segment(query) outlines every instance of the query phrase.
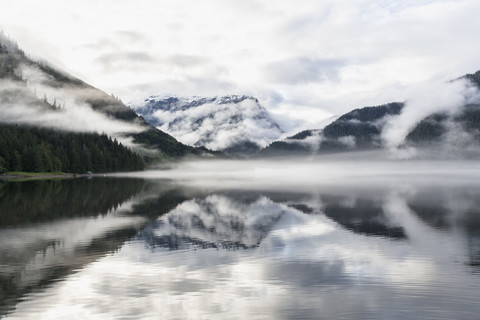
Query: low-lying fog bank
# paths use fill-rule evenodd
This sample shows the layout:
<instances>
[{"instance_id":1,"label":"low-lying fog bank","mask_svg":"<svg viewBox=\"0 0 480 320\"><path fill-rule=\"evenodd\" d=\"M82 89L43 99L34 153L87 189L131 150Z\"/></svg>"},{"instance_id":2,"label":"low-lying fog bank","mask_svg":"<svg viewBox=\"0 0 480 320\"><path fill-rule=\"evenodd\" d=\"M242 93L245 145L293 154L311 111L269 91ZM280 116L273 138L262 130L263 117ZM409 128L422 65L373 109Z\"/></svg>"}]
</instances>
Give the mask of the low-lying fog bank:
<instances>
[{"instance_id":1,"label":"low-lying fog bank","mask_svg":"<svg viewBox=\"0 0 480 320\"><path fill-rule=\"evenodd\" d=\"M240 187L244 188L261 187L278 187L287 185L293 187L307 187L325 185L358 185L367 186L371 184L377 185L415 182L417 184L424 184L448 182L469 183L478 183L480 176L480 162L476 160L438 160L434 161L418 160L390 160L377 153L356 153L355 157L343 154L308 158L286 158L274 160L228 160L188 161L172 164L169 169L129 173L114 174L114 176L127 176L151 179L170 179L202 185L211 185L215 187Z\"/></svg>"}]
</instances>

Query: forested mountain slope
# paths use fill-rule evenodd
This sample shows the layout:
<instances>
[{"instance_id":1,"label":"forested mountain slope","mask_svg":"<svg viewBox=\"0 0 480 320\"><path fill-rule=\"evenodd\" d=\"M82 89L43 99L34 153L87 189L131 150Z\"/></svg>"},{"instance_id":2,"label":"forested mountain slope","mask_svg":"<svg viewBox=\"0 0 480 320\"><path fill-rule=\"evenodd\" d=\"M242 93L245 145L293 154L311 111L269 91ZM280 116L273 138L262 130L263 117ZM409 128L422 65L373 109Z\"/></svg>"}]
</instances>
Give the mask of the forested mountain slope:
<instances>
[{"instance_id":1,"label":"forested mountain slope","mask_svg":"<svg viewBox=\"0 0 480 320\"><path fill-rule=\"evenodd\" d=\"M467 89L473 97L465 97L463 104L442 112L433 112L414 123L409 128L400 144L395 146L388 145L385 131L396 123L402 120L402 115L409 102L396 102L383 105L356 109L343 115L322 129L305 130L283 140L273 142L256 155L260 157L322 154L336 152L368 150L379 150L393 147L399 150L414 149L421 157L446 158L480 158L480 101L478 91L480 87L480 70L475 73L466 75L450 82L464 81Z\"/></svg>"},{"instance_id":2,"label":"forested mountain slope","mask_svg":"<svg viewBox=\"0 0 480 320\"><path fill-rule=\"evenodd\" d=\"M0 124L4 134L15 138L16 146L9 139L0 152L0 161L4 169L11 170L20 168L18 163L12 164L15 158L22 155L23 147L28 148L36 138L36 153L52 160L38 165L35 171L42 169L49 171L56 169L77 171L83 169L94 171L137 170L144 167L143 160L148 163L165 160L170 160L190 155L201 156L211 156L215 154L208 150L191 147L178 142L171 136L151 126L131 109L123 104L121 100L89 85L81 80L56 69L45 63L30 59L18 46L15 42L0 33ZM74 164L78 160L74 155L66 164L64 154L68 154L66 147L57 151L59 145L65 146L72 145L75 150L75 143L70 141L82 142L74 153L80 154L80 164ZM22 169L35 169L28 165L22 165ZM144 159L138 162L138 154ZM48 141L43 139L55 137ZM60 166L57 159L63 162Z\"/></svg>"}]
</instances>

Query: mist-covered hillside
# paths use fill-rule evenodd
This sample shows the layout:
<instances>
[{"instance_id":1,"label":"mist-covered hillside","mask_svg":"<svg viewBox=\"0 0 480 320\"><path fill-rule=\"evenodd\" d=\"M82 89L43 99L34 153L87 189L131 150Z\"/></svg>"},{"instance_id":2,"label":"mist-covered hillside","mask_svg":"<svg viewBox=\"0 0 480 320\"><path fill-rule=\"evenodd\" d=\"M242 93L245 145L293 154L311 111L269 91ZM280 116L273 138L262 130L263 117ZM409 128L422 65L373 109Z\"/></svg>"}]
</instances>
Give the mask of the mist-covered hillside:
<instances>
[{"instance_id":1,"label":"mist-covered hillside","mask_svg":"<svg viewBox=\"0 0 480 320\"><path fill-rule=\"evenodd\" d=\"M382 147L382 140L381 133L388 119L399 114L405 105L402 103L397 102L384 105L367 107L356 109L343 115L322 129L305 130L283 140L274 142L261 151L260 155L269 156L273 155L294 154L309 154L353 150L360 150L373 149Z\"/></svg>"},{"instance_id":2,"label":"mist-covered hillside","mask_svg":"<svg viewBox=\"0 0 480 320\"><path fill-rule=\"evenodd\" d=\"M169 135L151 126L141 117L132 110L123 104L121 100L43 62L36 61L30 58L20 49L16 43L1 33L0 38L0 126L18 126L22 128L41 128L52 131L51 136L57 132L68 132L74 134L107 135L111 141L127 147L132 151L141 155L147 162L170 159L174 159L190 155L203 156L211 156L215 154L208 150L196 148L182 144ZM88 145L79 146L78 153L95 153ZM15 151L20 152L17 145L16 149L3 150L11 160ZM65 135L56 134L57 139L64 139ZM53 154L56 145L51 147L49 154ZM81 167L89 167L84 162ZM9 161L2 159L8 165Z\"/></svg>"},{"instance_id":3,"label":"mist-covered hillside","mask_svg":"<svg viewBox=\"0 0 480 320\"><path fill-rule=\"evenodd\" d=\"M402 157L441 158L447 158L480 157L480 70L473 74L469 74L443 85L446 89L449 85L461 88L443 98L438 92L440 98L426 94L422 98L413 101L397 102L376 106L356 109L343 115L322 129L305 130L283 140L273 142L258 153L259 157L321 154L337 152L386 149L398 151ZM420 116L418 112L423 107L432 111Z\"/></svg>"},{"instance_id":4,"label":"mist-covered hillside","mask_svg":"<svg viewBox=\"0 0 480 320\"><path fill-rule=\"evenodd\" d=\"M420 147L431 146L440 146L445 143L457 149L464 149L465 152L475 152L479 144L480 138L480 100L476 99L472 99L458 110L458 112L437 112L430 115L421 120L407 135L405 141L405 145ZM475 88L480 88L480 70L475 73L466 75L461 79L467 79Z\"/></svg>"},{"instance_id":5,"label":"mist-covered hillside","mask_svg":"<svg viewBox=\"0 0 480 320\"><path fill-rule=\"evenodd\" d=\"M142 116L152 125L170 134L183 143L198 147L202 146L212 150L218 150L234 156L245 156L255 153L272 141L279 138L283 131L273 119L265 108L261 106L256 98L248 96L231 95L220 97L167 97L153 96L146 99L142 102L131 106L138 114Z\"/></svg>"}]
</instances>

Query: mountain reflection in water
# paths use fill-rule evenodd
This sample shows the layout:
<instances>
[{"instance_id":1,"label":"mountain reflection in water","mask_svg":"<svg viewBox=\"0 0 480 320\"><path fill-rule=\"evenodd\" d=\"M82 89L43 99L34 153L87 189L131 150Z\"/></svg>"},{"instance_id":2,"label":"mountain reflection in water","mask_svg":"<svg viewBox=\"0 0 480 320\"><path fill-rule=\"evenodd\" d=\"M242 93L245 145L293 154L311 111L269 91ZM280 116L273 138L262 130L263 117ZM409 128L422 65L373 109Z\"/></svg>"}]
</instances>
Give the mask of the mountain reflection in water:
<instances>
[{"instance_id":1,"label":"mountain reflection in water","mask_svg":"<svg viewBox=\"0 0 480 320\"><path fill-rule=\"evenodd\" d=\"M60 319L74 315L80 318L109 318L176 319L227 318L282 319L301 318L324 319L381 319L398 318L473 319L480 313L480 186L445 183L425 186L377 187L371 185L316 188L290 191L288 186L274 189L231 189L191 186L176 181L106 178L102 179L0 183L0 207L10 205L7 211L1 210L0 251L1 316L8 314L15 319L27 319L32 317ZM11 205L20 199L32 199L40 204ZM71 204L62 203L60 199L73 199Z\"/></svg>"}]
</instances>

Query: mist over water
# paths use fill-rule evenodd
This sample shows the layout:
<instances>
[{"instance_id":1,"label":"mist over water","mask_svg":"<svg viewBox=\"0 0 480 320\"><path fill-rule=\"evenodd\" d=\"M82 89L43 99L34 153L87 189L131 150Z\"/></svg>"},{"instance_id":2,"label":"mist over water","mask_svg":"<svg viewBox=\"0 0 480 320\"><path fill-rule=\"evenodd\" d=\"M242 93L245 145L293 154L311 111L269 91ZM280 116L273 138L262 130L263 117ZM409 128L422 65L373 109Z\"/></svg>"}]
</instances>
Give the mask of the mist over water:
<instances>
[{"instance_id":1,"label":"mist over water","mask_svg":"<svg viewBox=\"0 0 480 320\"><path fill-rule=\"evenodd\" d=\"M127 178L113 177L56 181L0 182L0 251L1 315L9 314L12 319L62 319L66 317L99 318L186 319L190 318L277 319L305 318L312 319L384 319L397 318L473 319L479 314L480 282L480 189L477 162L441 162L353 161L333 157L319 161L233 161L181 163L170 170L133 173ZM32 199L29 205L19 206L13 201L22 197ZM61 204L62 192L74 201L75 205ZM62 206L72 216L61 216Z\"/></svg>"},{"instance_id":2,"label":"mist over water","mask_svg":"<svg viewBox=\"0 0 480 320\"><path fill-rule=\"evenodd\" d=\"M277 188L294 187L303 191L312 187L330 186L335 185L341 188L351 185L395 185L406 182L414 182L418 184L426 184L448 180L448 183L458 182L475 183L480 175L480 163L475 160L466 161L446 160L427 161L421 160L392 160L390 152L356 152L307 158L285 158L277 160L234 160L202 161L186 161L171 165L164 170L114 174L114 176L132 176L150 179L171 179L194 185L209 186L247 188Z\"/></svg>"}]
</instances>

